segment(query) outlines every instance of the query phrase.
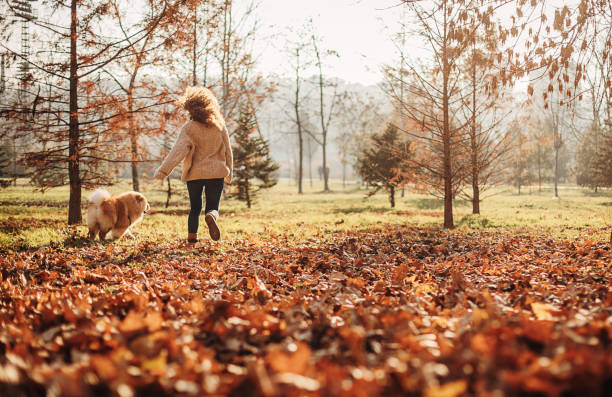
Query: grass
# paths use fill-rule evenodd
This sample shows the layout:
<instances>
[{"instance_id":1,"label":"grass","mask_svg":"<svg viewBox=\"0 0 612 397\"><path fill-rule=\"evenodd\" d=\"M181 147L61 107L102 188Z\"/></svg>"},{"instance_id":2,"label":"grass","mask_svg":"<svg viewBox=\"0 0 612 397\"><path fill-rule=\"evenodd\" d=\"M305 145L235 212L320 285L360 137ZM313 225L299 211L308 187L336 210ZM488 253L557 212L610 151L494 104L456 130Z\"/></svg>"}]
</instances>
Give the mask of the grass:
<instances>
[{"instance_id":1,"label":"grass","mask_svg":"<svg viewBox=\"0 0 612 397\"><path fill-rule=\"evenodd\" d=\"M344 188L336 181L331 182L331 192L323 194L321 182L305 183L305 194L297 195L293 181L281 180L277 186L261 194L253 208L248 209L244 203L231 199L222 200L220 224L226 241L256 237L263 240L281 235L288 235L297 241L325 233L355 229L380 228L390 225L440 226L442 222L443 201L408 191L404 197L396 196L396 208L390 209L386 194L381 193L364 200L366 190L354 184ZM461 230L503 228L511 232L535 229L545 229L551 234L571 236L586 232L592 239L607 239L612 221L612 190L596 193L585 189L567 188L560 191L561 199L552 199L552 192L548 190L518 195L514 189L498 189L489 194L481 204L481 215L471 215L471 203L458 199L454 207L455 223ZM35 247L72 242L86 234L86 225L67 226L68 187L50 189L44 195L22 181L17 186L0 190L0 247L7 249ZM151 203L152 211L133 230L139 240L164 241L185 238L188 203L185 185L177 180L174 184L175 192L169 208L165 208L165 190L159 183L145 184L143 191ZM128 180L107 188L113 194L131 189ZM84 205L90 191L83 191ZM128 239L118 244L132 244Z\"/></svg>"}]
</instances>

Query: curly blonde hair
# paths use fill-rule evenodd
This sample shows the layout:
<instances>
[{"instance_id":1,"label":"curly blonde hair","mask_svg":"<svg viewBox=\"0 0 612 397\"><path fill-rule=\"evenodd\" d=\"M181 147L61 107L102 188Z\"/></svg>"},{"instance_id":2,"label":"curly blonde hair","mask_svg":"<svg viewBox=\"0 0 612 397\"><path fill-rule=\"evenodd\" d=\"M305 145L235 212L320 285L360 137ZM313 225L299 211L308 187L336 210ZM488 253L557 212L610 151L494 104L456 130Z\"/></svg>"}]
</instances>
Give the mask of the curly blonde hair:
<instances>
[{"instance_id":1,"label":"curly blonde hair","mask_svg":"<svg viewBox=\"0 0 612 397\"><path fill-rule=\"evenodd\" d=\"M209 89L202 87L187 87L185 93L177 101L177 105L188 111L190 113L191 119L202 123L210 127L214 126L222 130L224 128L225 122L221 113L219 105L215 96Z\"/></svg>"}]
</instances>

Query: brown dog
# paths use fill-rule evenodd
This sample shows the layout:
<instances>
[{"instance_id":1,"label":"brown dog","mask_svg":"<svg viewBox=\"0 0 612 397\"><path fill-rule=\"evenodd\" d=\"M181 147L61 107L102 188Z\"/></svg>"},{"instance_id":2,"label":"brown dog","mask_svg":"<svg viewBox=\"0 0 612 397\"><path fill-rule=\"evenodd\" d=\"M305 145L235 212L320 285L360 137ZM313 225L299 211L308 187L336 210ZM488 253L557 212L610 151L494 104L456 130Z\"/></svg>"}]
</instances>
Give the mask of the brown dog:
<instances>
[{"instance_id":1,"label":"brown dog","mask_svg":"<svg viewBox=\"0 0 612 397\"><path fill-rule=\"evenodd\" d=\"M113 239L117 239L125 235L131 238L134 237L129 229L133 225L141 220L143 216L150 208L146 198L141 194L137 192L126 192L114 197L110 196L109 192L103 189L97 189L90 195L88 205L87 222L89 230L89 238L94 239L98 234L101 241L105 239L106 234L110 231Z\"/></svg>"}]
</instances>

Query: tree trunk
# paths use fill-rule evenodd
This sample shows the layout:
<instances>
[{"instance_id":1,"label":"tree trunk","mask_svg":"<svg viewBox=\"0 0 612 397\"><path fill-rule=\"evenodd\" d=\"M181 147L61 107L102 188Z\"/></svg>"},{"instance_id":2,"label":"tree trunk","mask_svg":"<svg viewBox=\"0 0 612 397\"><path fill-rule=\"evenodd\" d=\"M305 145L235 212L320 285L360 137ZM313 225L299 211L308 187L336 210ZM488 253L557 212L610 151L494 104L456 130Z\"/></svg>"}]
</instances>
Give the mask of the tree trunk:
<instances>
[{"instance_id":1,"label":"tree trunk","mask_svg":"<svg viewBox=\"0 0 612 397\"><path fill-rule=\"evenodd\" d=\"M310 187L312 190L313 186L312 167L312 145L311 147L312 142L309 140L307 140L309 148L308 167Z\"/></svg>"},{"instance_id":2,"label":"tree trunk","mask_svg":"<svg viewBox=\"0 0 612 397\"><path fill-rule=\"evenodd\" d=\"M198 45L197 38L197 7L194 7L193 26L193 30L192 53L192 85L197 87L197 43Z\"/></svg>"},{"instance_id":3,"label":"tree trunk","mask_svg":"<svg viewBox=\"0 0 612 397\"><path fill-rule=\"evenodd\" d=\"M316 42L313 35L313 42L315 47L315 51L317 59L317 64L319 71L319 88L320 102L319 100L320 108L321 132L322 139L321 143L322 149L322 160L324 187L325 192L329 191L328 175L327 166L326 146L327 142L327 127L325 122L324 105L324 95L323 91L324 85L321 58L317 47ZM329 116L331 118L331 112Z\"/></svg>"},{"instance_id":4,"label":"tree trunk","mask_svg":"<svg viewBox=\"0 0 612 397\"><path fill-rule=\"evenodd\" d=\"M133 95L131 89L128 95L128 113L129 111L128 125L130 138L131 150L131 167L133 190L139 192L139 183L138 160L138 135L135 129L134 121L133 116Z\"/></svg>"},{"instance_id":5,"label":"tree trunk","mask_svg":"<svg viewBox=\"0 0 612 397\"><path fill-rule=\"evenodd\" d=\"M479 148L477 140L476 123L476 74L475 51L473 48L472 57L472 110L470 135L471 153L472 181L472 214L480 214L479 200L479 173L480 171L478 161L478 152Z\"/></svg>"},{"instance_id":6,"label":"tree trunk","mask_svg":"<svg viewBox=\"0 0 612 397\"><path fill-rule=\"evenodd\" d=\"M303 188L302 183L303 185L303 139L301 129L302 128L298 127L298 139L299 143L298 170L298 194L302 194L303 192Z\"/></svg>"},{"instance_id":7,"label":"tree trunk","mask_svg":"<svg viewBox=\"0 0 612 397\"><path fill-rule=\"evenodd\" d=\"M232 17L232 1L226 0L224 2L223 31L222 39L223 43L222 51L221 66L222 90L222 104L221 104L223 116L228 118L229 100L229 90L230 59L231 45Z\"/></svg>"},{"instance_id":8,"label":"tree trunk","mask_svg":"<svg viewBox=\"0 0 612 397\"><path fill-rule=\"evenodd\" d=\"M449 83L450 67L448 61L447 15L446 10L446 4L443 8L444 16L444 36L442 45L443 87L443 168L444 190L444 228L454 228L453 213L453 204L451 151L451 137L449 113L449 95L448 90Z\"/></svg>"},{"instance_id":9,"label":"tree trunk","mask_svg":"<svg viewBox=\"0 0 612 397\"><path fill-rule=\"evenodd\" d=\"M246 198L247 206L250 210L251 207L251 199L249 189L249 183L250 182L246 181L245 186L245 194Z\"/></svg>"},{"instance_id":10,"label":"tree trunk","mask_svg":"<svg viewBox=\"0 0 612 397\"><path fill-rule=\"evenodd\" d=\"M326 133L323 137L322 153L323 163L323 167L324 187L324 191L329 191L329 171L327 166L326 147Z\"/></svg>"},{"instance_id":11,"label":"tree trunk","mask_svg":"<svg viewBox=\"0 0 612 397\"><path fill-rule=\"evenodd\" d=\"M538 142L538 190L541 194L542 186L542 176L541 174L542 166L541 164L542 160L541 156L542 157L540 144Z\"/></svg>"},{"instance_id":12,"label":"tree trunk","mask_svg":"<svg viewBox=\"0 0 612 397\"><path fill-rule=\"evenodd\" d=\"M17 155L16 142L18 134L16 130L12 138L12 166L13 186L16 187L17 185Z\"/></svg>"},{"instance_id":13,"label":"tree trunk","mask_svg":"<svg viewBox=\"0 0 612 397\"><path fill-rule=\"evenodd\" d=\"M303 194L303 188L302 184L303 180L303 134L301 122L299 109L300 79L299 75L300 67L299 59L300 55L300 51L299 46L296 50L296 84L295 97L294 108L298 133L298 144L299 148L298 163L298 194Z\"/></svg>"},{"instance_id":14,"label":"tree trunk","mask_svg":"<svg viewBox=\"0 0 612 397\"><path fill-rule=\"evenodd\" d=\"M559 197L558 192L558 177L559 179L558 171L559 153L559 149L556 144L555 147L555 160L554 181L554 198L558 198Z\"/></svg>"},{"instance_id":15,"label":"tree trunk","mask_svg":"<svg viewBox=\"0 0 612 397\"><path fill-rule=\"evenodd\" d=\"M516 169L517 175L516 173L517 178L516 182L517 182L518 194L520 197L521 191L521 179L522 175L521 160L520 160L522 149L522 137L519 131L518 133L518 152L516 156Z\"/></svg>"},{"instance_id":16,"label":"tree trunk","mask_svg":"<svg viewBox=\"0 0 612 397\"><path fill-rule=\"evenodd\" d=\"M168 208L169 206L172 194L171 180L169 175L167 178L167 197L166 201L165 208Z\"/></svg>"},{"instance_id":17,"label":"tree trunk","mask_svg":"<svg viewBox=\"0 0 612 397\"><path fill-rule=\"evenodd\" d=\"M69 97L69 150L68 167L70 191L68 215L68 223L71 225L82 223L81 202L81 184L79 166L80 161L79 157L80 135L79 137L78 93L78 77L77 72L78 68L77 59L77 4L78 0L71 0L71 7L70 46L70 74Z\"/></svg>"},{"instance_id":18,"label":"tree trunk","mask_svg":"<svg viewBox=\"0 0 612 397\"><path fill-rule=\"evenodd\" d=\"M555 161L554 170L554 198L559 198L558 191L559 169L559 153L562 143L559 133L558 129L558 125L559 124L555 125L554 136Z\"/></svg>"},{"instance_id":19,"label":"tree trunk","mask_svg":"<svg viewBox=\"0 0 612 397\"><path fill-rule=\"evenodd\" d=\"M320 75L320 99L321 113L322 135L322 170L324 185L324 191L326 192L330 190L328 181L329 177L328 172L326 151L327 139L327 132L324 121L323 104L323 86L322 75Z\"/></svg>"},{"instance_id":20,"label":"tree trunk","mask_svg":"<svg viewBox=\"0 0 612 397\"><path fill-rule=\"evenodd\" d=\"M479 195L480 194L479 187L477 183L473 184L473 195L472 202L473 210L473 214L480 214L480 210L479 203L480 202Z\"/></svg>"},{"instance_id":21,"label":"tree trunk","mask_svg":"<svg viewBox=\"0 0 612 397\"><path fill-rule=\"evenodd\" d=\"M389 191L389 195L390 203L392 208L395 208L395 186L390 186Z\"/></svg>"}]
</instances>

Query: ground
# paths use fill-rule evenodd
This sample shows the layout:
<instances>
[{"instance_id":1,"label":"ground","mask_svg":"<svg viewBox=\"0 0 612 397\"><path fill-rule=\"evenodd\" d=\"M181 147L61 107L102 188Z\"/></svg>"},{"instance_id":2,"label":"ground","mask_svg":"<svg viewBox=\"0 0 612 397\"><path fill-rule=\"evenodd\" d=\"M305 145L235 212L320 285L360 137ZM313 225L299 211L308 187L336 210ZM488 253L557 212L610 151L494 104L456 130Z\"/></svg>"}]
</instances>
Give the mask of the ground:
<instances>
[{"instance_id":1,"label":"ground","mask_svg":"<svg viewBox=\"0 0 612 397\"><path fill-rule=\"evenodd\" d=\"M157 184L146 187L153 209L134 230L137 239L100 243L87 242L85 226L65 226L67 189L56 189L41 195L24 186L0 191L0 395L343 395L347 396L390 395L454 396L467 395L609 395L612 390L612 334L611 253L612 192L592 193L576 189L563 189L559 200L552 200L549 190L519 196L511 190L497 189L482 202L483 215L471 217L468 204L459 200L455 209L458 228L450 231L441 230L441 201L412 193L398 199L398 208L390 210L383 194L364 202L365 190L334 184L332 193L318 193L316 184L303 196L294 195L295 187L286 181L263 196L252 210L233 200L223 200L220 222L224 238L216 244L205 238L194 246L185 244L186 202L184 190L177 193L169 210L162 207L166 197ZM126 190L127 184L110 188L111 192Z\"/></svg>"}]
</instances>

